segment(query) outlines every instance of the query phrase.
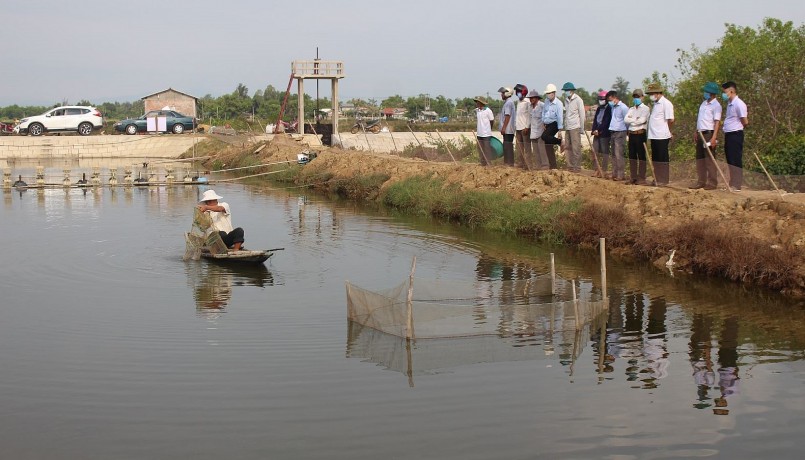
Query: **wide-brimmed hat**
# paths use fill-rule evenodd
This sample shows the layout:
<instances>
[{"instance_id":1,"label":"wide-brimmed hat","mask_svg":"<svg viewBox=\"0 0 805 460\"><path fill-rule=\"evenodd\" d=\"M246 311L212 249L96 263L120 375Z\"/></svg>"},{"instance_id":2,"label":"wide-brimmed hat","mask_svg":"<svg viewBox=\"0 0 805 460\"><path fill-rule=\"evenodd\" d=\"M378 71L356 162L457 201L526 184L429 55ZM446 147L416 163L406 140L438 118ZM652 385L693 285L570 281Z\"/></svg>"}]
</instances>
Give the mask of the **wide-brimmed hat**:
<instances>
[{"instance_id":1,"label":"wide-brimmed hat","mask_svg":"<svg viewBox=\"0 0 805 460\"><path fill-rule=\"evenodd\" d=\"M209 201L222 199L224 197L217 195L215 191L210 189L211 190L206 190L202 196L200 202L204 202Z\"/></svg>"},{"instance_id":2,"label":"wide-brimmed hat","mask_svg":"<svg viewBox=\"0 0 805 460\"><path fill-rule=\"evenodd\" d=\"M473 99L474 101L486 106L487 105L489 104L487 102L483 97L479 96Z\"/></svg>"},{"instance_id":3,"label":"wide-brimmed hat","mask_svg":"<svg viewBox=\"0 0 805 460\"><path fill-rule=\"evenodd\" d=\"M703 91L713 95L718 95L721 91L721 87L715 82L708 82L702 87Z\"/></svg>"},{"instance_id":4,"label":"wide-brimmed hat","mask_svg":"<svg viewBox=\"0 0 805 460\"><path fill-rule=\"evenodd\" d=\"M534 97L539 98L541 99L542 97L538 91L531 89L527 95L527 98L532 98Z\"/></svg>"},{"instance_id":5,"label":"wide-brimmed hat","mask_svg":"<svg viewBox=\"0 0 805 460\"><path fill-rule=\"evenodd\" d=\"M572 82L567 82L563 85L562 90L565 91L575 91L576 89L576 88Z\"/></svg>"},{"instance_id":6,"label":"wide-brimmed hat","mask_svg":"<svg viewBox=\"0 0 805 460\"><path fill-rule=\"evenodd\" d=\"M547 94L551 93L555 93L557 90L556 86L553 84L548 84L545 89L544 93Z\"/></svg>"},{"instance_id":7,"label":"wide-brimmed hat","mask_svg":"<svg viewBox=\"0 0 805 460\"><path fill-rule=\"evenodd\" d=\"M653 83L649 84L645 91L645 92L649 94L656 93L663 93L664 91L662 87L659 83Z\"/></svg>"}]
</instances>

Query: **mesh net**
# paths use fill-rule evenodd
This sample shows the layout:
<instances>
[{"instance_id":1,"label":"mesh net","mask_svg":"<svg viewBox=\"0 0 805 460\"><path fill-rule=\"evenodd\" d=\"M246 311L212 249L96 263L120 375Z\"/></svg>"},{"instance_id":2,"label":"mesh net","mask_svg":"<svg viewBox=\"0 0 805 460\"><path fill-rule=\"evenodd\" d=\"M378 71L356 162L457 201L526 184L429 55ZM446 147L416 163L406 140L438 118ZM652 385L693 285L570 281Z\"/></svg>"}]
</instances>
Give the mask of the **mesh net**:
<instances>
[{"instance_id":1,"label":"mesh net","mask_svg":"<svg viewBox=\"0 0 805 460\"><path fill-rule=\"evenodd\" d=\"M202 212L195 207L191 231L185 234L186 246L185 253L183 257L184 260L198 260L203 252L207 251L213 254L221 254L227 252L227 248L220 236L212 227L212 220L208 213Z\"/></svg>"},{"instance_id":2,"label":"mesh net","mask_svg":"<svg viewBox=\"0 0 805 460\"><path fill-rule=\"evenodd\" d=\"M531 336L565 330L578 330L606 310L607 305L598 293L594 293L590 284L578 284L579 295L573 300L574 281L557 278L554 282L548 274L523 280L470 282L415 278L411 281L407 280L390 289L373 291L346 282L348 320L393 336L409 338L436 338L490 336ZM555 282L555 295L550 291ZM413 294L409 301L409 289Z\"/></svg>"}]
</instances>

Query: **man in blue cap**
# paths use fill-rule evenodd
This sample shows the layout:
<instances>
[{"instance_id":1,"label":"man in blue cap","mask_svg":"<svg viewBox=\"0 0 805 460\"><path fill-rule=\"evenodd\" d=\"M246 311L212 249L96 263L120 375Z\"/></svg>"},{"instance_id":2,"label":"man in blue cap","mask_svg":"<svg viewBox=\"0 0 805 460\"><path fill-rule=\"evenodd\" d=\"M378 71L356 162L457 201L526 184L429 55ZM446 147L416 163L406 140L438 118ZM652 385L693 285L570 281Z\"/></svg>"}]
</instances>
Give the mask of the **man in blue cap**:
<instances>
[{"instance_id":1,"label":"man in blue cap","mask_svg":"<svg viewBox=\"0 0 805 460\"><path fill-rule=\"evenodd\" d=\"M584 103L580 96L576 95L576 89L573 83L567 81L562 88L565 94L565 105L566 103L564 128L566 132L565 141L567 168L573 172L580 172L581 168L581 130L585 128L585 112Z\"/></svg>"},{"instance_id":2,"label":"man in blue cap","mask_svg":"<svg viewBox=\"0 0 805 460\"><path fill-rule=\"evenodd\" d=\"M712 190L716 188L718 180L715 162L707 151L709 146L710 153L714 153L717 143L717 136L721 122L722 108L716 97L720 90L719 84L713 82L707 82L703 88L703 101L699 107L695 137L696 152L697 182L691 189L702 189Z\"/></svg>"}]
</instances>

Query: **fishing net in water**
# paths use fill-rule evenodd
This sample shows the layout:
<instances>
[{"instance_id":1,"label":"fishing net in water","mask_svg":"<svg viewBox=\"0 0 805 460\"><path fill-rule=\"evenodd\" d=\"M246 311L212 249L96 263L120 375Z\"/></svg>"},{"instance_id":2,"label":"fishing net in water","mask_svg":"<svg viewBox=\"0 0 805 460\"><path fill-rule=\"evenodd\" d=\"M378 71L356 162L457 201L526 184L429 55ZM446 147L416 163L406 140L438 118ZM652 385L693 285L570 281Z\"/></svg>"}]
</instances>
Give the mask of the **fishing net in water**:
<instances>
[{"instance_id":1,"label":"fishing net in water","mask_svg":"<svg viewBox=\"0 0 805 460\"><path fill-rule=\"evenodd\" d=\"M389 289L381 290L369 290L346 282L348 317L351 321L394 336L409 338L439 338L485 336L489 335L506 336L537 335L564 329L578 330L607 309L607 304L598 291L594 291L591 283L582 283L557 278L553 281L550 275L543 275L523 280L499 281L468 281L414 278Z\"/></svg>"},{"instance_id":2,"label":"fishing net in water","mask_svg":"<svg viewBox=\"0 0 805 460\"><path fill-rule=\"evenodd\" d=\"M195 208L191 231L185 234L186 248L183 260L199 260L202 252L207 251L213 254L227 253L227 248L218 233L212 229L212 220L210 216L207 212L202 212L197 208Z\"/></svg>"}]
</instances>

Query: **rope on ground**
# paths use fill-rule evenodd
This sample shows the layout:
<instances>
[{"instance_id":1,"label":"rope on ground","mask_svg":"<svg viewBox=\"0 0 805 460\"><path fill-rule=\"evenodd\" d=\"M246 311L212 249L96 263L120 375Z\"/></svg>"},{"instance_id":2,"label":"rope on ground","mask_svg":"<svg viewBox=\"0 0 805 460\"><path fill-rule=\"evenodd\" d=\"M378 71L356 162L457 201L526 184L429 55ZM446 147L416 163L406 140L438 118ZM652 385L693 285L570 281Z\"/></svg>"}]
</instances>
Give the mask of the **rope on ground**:
<instances>
[{"instance_id":1,"label":"rope on ground","mask_svg":"<svg viewBox=\"0 0 805 460\"><path fill-rule=\"evenodd\" d=\"M241 176L236 178L226 179L219 179L207 181L210 183L220 183L231 182L248 178L256 177L284 172L288 168L280 170L267 172L254 174L245 176Z\"/></svg>"}]
</instances>

